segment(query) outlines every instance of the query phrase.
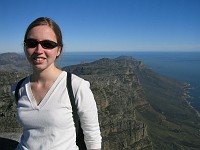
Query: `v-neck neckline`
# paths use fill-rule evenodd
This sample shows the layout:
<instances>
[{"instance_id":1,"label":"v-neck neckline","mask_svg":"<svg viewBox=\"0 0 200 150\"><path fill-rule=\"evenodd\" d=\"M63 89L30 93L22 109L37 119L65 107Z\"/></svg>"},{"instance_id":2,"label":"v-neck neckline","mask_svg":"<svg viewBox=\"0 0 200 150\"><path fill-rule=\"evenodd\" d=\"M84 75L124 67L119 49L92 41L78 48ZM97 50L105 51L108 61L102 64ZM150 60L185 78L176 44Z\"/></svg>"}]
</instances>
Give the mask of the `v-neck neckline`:
<instances>
[{"instance_id":1,"label":"v-neck neckline","mask_svg":"<svg viewBox=\"0 0 200 150\"><path fill-rule=\"evenodd\" d=\"M61 72L61 73L57 78L50 88L42 99L38 105L37 102L33 94L30 83L30 75L28 79L29 81L27 85L27 92L28 96L33 108L37 109L41 109L45 105L48 100L49 102L49 99L51 95L57 86L60 82L63 76L64 76L64 72Z\"/></svg>"}]
</instances>

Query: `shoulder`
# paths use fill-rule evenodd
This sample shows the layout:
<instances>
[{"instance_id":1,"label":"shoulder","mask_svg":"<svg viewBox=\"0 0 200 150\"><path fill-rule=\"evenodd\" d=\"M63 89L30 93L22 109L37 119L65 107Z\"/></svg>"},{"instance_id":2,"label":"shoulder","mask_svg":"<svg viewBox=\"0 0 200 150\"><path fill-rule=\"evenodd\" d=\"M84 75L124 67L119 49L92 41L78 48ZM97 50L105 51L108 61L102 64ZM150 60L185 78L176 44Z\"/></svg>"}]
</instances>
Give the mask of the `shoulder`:
<instances>
[{"instance_id":1,"label":"shoulder","mask_svg":"<svg viewBox=\"0 0 200 150\"><path fill-rule=\"evenodd\" d=\"M27 77L23 78L18 81L14 82L13 86L12 84L11 87L11 92L10 90L12 98L14 95L15 97L15 92L17 91L18 93L19 89L20 89L25 86L25 84L30 80L28 79L30 78Z\"/></svg>"},{"instance_id":2,"label":"shoulder","mask_svg":"<svg viewBox=\"0 0 200 150\"><path fill-rule=\"evenodd\" d=\"M74 74L72 74L72 85L76 85L74 86L80 85L85 83L85 84L89 83L89 82L82 78Z\"/></svg>"},{"instance_id":3,"label":"shoulder","mask_svg":"<svg viewBox=\"0 0 200 150\"><path fill-rule=\"evenodd\" d=\"M16 90L17 86L20 88L22 86L22 84L24 84L23 82L24 82L24 80L26 80L27 77L23 78L18 81L14 82L11 86L11 90L12 92ZM19 87L20 86L20 87Z\"/></svg>"},{"instance_id":4,"label":"shoulder","mask_svg":"<svg viewBox=\"0 0 200 150\"><path fill-rule=\"evenodd\" d=\"M74 94L75 92L76 94L79 90L84 89L90 88L90 84L89 81L86 80L74 74L71 74L71 82Z\"/></svg>"}]
</instances>

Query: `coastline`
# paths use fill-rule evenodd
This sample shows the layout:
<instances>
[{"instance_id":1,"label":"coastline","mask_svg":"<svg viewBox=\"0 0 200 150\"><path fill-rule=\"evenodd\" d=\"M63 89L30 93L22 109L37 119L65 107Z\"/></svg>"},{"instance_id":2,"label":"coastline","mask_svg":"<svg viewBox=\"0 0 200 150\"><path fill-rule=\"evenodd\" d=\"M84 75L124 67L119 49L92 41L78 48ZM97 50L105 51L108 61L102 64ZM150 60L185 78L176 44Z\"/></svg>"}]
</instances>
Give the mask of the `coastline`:
<instances>
[{"instance_id":1,"label":"coastline","mask_svg":"<svg viewBox=\"0 0 200 150\"><path fill-rule=\"evenodd\" d=\"M106 52L64 52L60 61L58 59L58 64L62 66L68 66L72 65L79 64L82 62L92 62L99 59L104 58L109 58L111 59L116 58L120 56L130 56L137 60L141 61L148 67L162 75L181 81L186 82L190 84L192 88L190 88L188 93L191 97L192 98L188 99L188 103L190 103L191 107L200 113L200 96L199 92L200 88L200 70L196 68L200 68L200 52L157 52L153 51L149 52L141 52L137 51L133 52L129 51L124 51L112 52L108 51Z\"/></svg>"},{"instance_id":2,"label":"coastline","mask_svg":"<svg viewBox=\"0 0 200 150\"><path fill-rule=\"evenodd\" d=\"M192 88L190 83L184 83L184 87L183 88L184 92L183 95L183 99L194 112L195 110L195 112L200 119L200 112L196 109L194 109L196 108L192 106L190 100L191 102L192 97L193 96L191 96L189 91L191 90L189 89L193 89Z\"/></svg>"}]
</instances>

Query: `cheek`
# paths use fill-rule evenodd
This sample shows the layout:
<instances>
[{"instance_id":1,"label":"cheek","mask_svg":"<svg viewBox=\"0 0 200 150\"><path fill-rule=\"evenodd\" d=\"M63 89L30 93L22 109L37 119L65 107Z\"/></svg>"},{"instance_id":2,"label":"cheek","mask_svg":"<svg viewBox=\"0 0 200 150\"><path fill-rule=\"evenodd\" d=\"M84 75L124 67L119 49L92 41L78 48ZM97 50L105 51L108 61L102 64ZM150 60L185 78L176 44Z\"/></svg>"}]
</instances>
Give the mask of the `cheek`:
<instances>
[{"instance_id":1,"label":"cheek","mask_svg":"<svg viewBox=\"0 0 200 150\"><path fill-rule=\"evenodd\" d=\"M32 64L31 57L33 53L32 51L25 49L24 52L26 56L26 58L30 64L31 62Z\"/></svg>"},{"instance_id":2,"label":"cheek","mask_svg":"<svg viewBox=\"0 0 200 150\"><path fill-rule=\"evenodd\" d=\"M26 52L24 53L29 54L33 54L35 50L35 48L27 48L23 50Z\"/></svg>"},{"instance_id":3,"label":"cheek","mask_svg":"<svg viewBox=\"0 0 200 150\"><path fill-rule=\"evenodd\" d=\"M57 56L57 52L55 51L46 51L45 53L46 57L48 57L50 59L54 59L55 60Z\"/></svg>"},{"instance_id":4,"label":"cheek","mask_svg":"<svg viewBox=\"0 0 200 150\"><path fill-rule=\"evenodd\" d=\"M28 60L30 57L34 52L34 50L28 49L24 49L24 52Z\"/></svg>"}]
</instances>

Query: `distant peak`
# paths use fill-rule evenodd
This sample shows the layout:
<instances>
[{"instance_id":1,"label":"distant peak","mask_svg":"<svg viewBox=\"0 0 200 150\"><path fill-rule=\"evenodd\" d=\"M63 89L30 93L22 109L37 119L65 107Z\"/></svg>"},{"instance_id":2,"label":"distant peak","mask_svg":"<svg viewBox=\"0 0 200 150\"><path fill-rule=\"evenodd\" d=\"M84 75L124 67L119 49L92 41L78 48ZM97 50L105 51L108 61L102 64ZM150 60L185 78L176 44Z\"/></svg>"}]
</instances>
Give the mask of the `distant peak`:
<instances>
[{"instance_id":1,"label":"distant peak","mask_svg":"<svg viewBox=\"0 0 200 150\"><path fill-rule=\"evenodd\" d=\"M133 57L129 56L120 56L116 58L114 59L116 60L135 60Z\"/></svg>"}]
</instances>

